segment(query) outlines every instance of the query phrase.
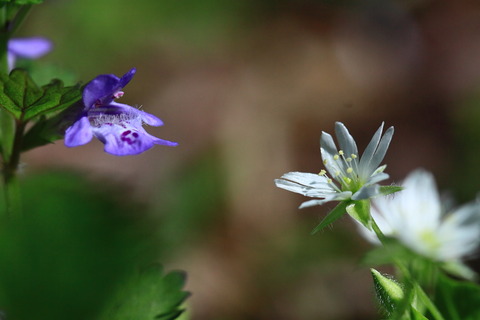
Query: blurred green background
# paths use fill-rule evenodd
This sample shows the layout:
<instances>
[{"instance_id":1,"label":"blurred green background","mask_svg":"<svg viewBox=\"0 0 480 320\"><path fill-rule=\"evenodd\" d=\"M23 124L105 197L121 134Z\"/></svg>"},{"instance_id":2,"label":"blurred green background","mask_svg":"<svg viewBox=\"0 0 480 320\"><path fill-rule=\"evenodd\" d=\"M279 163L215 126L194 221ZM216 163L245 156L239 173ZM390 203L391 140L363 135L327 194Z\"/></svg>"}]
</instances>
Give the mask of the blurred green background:
<instances>
[{"instance_id":1,"label":"blurred green background","mask_svg":"<svg viewBox=\"0 0 480 320\"><path fill-rule=\"evenodd\" d=\"M117 158L104 153L99 142L73 149L64 148L62 141L24 154L24 179L54 168L81 174L69 182L92 180L95 186L117 185L116 198L102 195L137 218L148 217L153 245L148 257L164 264L167 270L181 269L189 273L186 288L194 294L187 301L192 320L282 319L378 319L369 271L357 264L370 246L359 237L352 222L345 217L330 229L311 237L309 233L331 206L296 210L303 198L274 187L273 179L288 171L318 172L322 167L319 151L320 131L333 132L334 121L344 121L362 149L383 120L397 131L385 160L392 182L398 182L410 171L421 166L434 172L442 189L449 189L460 202L472 200L478 193L480 121L480 4L476 1L446 1L423 0L315 1L135 0L46 0L43 5L35 6L17 36L47 36L55 42L55 50L32 66L36 80L47 83L52 72L69 82L88 81L100 73L123 74L132 67L139 69L121 102L139 106L165 120L164 128L147 128L154 135L180 143L176 148L157 147L137 157ZM48 182L45 177L34 180L40 193ZM128 199L136 204L133 209L121 203ZM59 190L68 182L57 181Z\"/></svg>"}]
</instances>

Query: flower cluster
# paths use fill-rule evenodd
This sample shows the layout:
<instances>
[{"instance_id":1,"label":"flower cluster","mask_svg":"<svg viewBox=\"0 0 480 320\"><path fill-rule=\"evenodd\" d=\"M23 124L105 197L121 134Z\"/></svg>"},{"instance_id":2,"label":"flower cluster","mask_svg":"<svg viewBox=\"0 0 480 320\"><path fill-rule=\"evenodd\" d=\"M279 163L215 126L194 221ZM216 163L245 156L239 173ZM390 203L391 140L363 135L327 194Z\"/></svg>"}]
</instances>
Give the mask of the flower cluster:
<instances>
[{"instance_id":1,"label":"flower cluster","mask_svg":"<svg viewBox=\"0 0 480 320\"><path fill-rule=\"evenodd\" d=\"M144 152L156 144L176 147L177 143L157 138L147 133L143 127L143 123L153 126L160 126L164 123L155 116L128 105L115 102L115 99L122 97L124 93L122 89L130 82L136 71L135 67L120 78L112 74L100 75L88 83L83 90L83 109L73 124L65 131L65 146L74 147L89 143L94 136L106 145L104 149L107 153L119 156L134 155Z\"/></svg>"},{"instance_id":2,"label":"flower cluster","mask_svg":"<svg viewBox=\"0 0 480 320\"><path fill-rule=\"evenodd\" d=\"M331 135L322 131L320 142L321 155L326 170L321 170L319 174L299 172L290 172L283 175L280 179L276 179L275 183L277 187L309 197L318 199L306 201L301 204L300 208L323 204L330 201L359 200L371 198L380 194L378 182L388 179L388 174L384 173L385 165L380 166L385 155L393 135L394 130L391 126L382 137L383 123L378 129L360 158L356 143L343 123L337 122L335 126L335 130L340 149L338 150Z\"/></svg>"}]
</instances>

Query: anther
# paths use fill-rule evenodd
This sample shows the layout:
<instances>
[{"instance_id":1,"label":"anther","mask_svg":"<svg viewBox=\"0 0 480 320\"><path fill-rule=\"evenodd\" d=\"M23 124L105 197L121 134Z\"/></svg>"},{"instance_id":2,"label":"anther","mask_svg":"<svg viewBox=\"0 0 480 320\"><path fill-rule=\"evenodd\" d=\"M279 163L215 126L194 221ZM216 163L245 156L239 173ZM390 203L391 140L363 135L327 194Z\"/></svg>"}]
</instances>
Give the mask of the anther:
<instances>
[{"instance_id":1,"label":"anther","mask_svg":"<svg viewBox=\"0 0 480 320\"><path fill-rule=\"evenodd\" d=\"M322 169L319 173L320 176L322 176L326 174L326 171Z\"/></svg>"},{"instance_id":2,"label":"anther","mask_svg":"<svg viewBox=\"0 0 480 320\"><path fill-rule=\"evenodd\" d=\"M350 168L347 168L346 172L348 173L352 173L353 172L353 168L349 167Z\"/></svg>"},{"instance_id":3,"label":"anther","mask_svg":"<svg viewBox=\"0 0 480 320\"><path fill-rule=\"evenodd\" d=\"M357 155L353 154L351 154L351 158L353 159L356 159L357 157Z\"/></svg>"},{"instance_id":4,"label":"anther","mask_svg":"<svg viewBox=\"0 0 480 320\"><path fill-rule=\"evenodd\" d=\"M344 154L343 150L339 150L339 155L344 155Z\"/></svg>"},{"instance_id":5,"label":"anther","mask_svg":"<svg viewBox=\"0 0 480 320\"><path fill-rule=\"evenodd\" d=\"M338 160L339 159L339 155L335 155L333 158L334 160Z\"/></svg>"},{"instance_id":6,"label":"anther","mask_svg":"<svg viewBox=\"0 0 480 320\"><path fill-rule=\"evenodd\" d=\"M116 99L121 98L124 94L124 92L122 91L118 91L113 94L114 99Z\"/></svg>"}]
</instances>

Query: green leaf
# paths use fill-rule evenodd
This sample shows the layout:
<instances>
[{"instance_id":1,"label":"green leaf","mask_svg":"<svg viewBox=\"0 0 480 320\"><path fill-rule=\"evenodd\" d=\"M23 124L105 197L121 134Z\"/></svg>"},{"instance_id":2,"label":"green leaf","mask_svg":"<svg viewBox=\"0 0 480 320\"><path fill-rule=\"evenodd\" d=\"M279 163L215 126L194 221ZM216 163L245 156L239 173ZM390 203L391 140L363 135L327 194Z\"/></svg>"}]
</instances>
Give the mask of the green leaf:
<instances>
[{"instance_id":1,"label":"green leaf","mask_svg":"<svg viewBox=\"0 0 480 320\"><path fill-rule=\"evenodd\" d=\"M404 298L404 292L402 288L393 278L383 275L372 267L371 271L373 279L375 292L378 300L381 306L388 314L392 314L397 308L401 303Z\"/></svg>"},{"instance_id":2,"label":"green leaf","mask_svg":"<svg viewBox=\"0 0 480 320\"><path fill-rule=\"evenodd\" d=\"M41 116L39 120L32 126L24 136L22 146L22 152L24 152L40 146L53 143L58 140L63 138L63 135L60 131L60 127L59 120L55 117L48 120L45 116Z\"/></svg>"},{"instance_id":3,"label":"green leaf","mask_svg":"<svg viewBox=\"0 0 480 320\"><path fill-rule=\"evenodd\" d=\"M121 286L112 301L108 304L107 308L100 318L102 320L148 320L152 319L169 320L177 319L184 311L180 306L189 295L189 293L182 290L185 282L185 273L176 271L164 275L161 266L155 265L135 274L128 282Z\"/></svg>"},{"instance_id":4,"label":"green leaf","mask_svg":"<svg viewBox=\"0 0 480 320\"><path fill-rule=\"evenodd\" d=\"M370 200L358 200L360 201L355 201L351 204L346 207L346 210L349 215L353 218L361 223L368 228L370 228L370 219L371 221L370 212Z\"/></svg>"},{"instance_id":5,"label":"green leaf","mask_svg":"<svg viewBox=\"0 0 480 320\"><path fill-rule=\"evenodd\" d=\"M1 310L7 314L9 319L59 319L78 320L95 319L120 283L126 280L140 259L149 261L153 258L149 248L151 239L144 237L145 232L139 219L141 215L131 216L132 211L140 213L137 205L128 202L123 191L110 187L107 180L103 178L101 184L87 182L78 175L65 172L48 172L38 175L30 174L22 179L22 203L23 215L8 221L0 220L0 296Z\"/></svg>"},{"instance_id":6,"label":"green leaf","mask_svg":"<svg viewBox=\"0 0 480 320\"><path fill-rule=\"evenodd\" d=\"M380 186L380 193L383 195L387 195L395 193L403 190L404 188L400 186L391 185L389 186Z\"/></svg>"},{"instance_id":7,"label":"green leaf","mask_svg":"<svg viewBox=\"0 0 480 320\"><path fill-rule=\"evenodd\" d=\"M18 120L27 121L39 115L60 112L81 99L81 89L79 85L70 87L64 87L62 81L54 79L51 83L40 88L35 83L30 77L26 71L19 69L14 69L9 76L2 74L0 76L0 106L7 110Z\"/></svg>"},{"instance_id":8,"label":"green leaf","mask_svg":"<svg viewBox=\"0 0 480 320\"><path fill-rule=\"evenodd\" d=\"M458 281L451 279L444 275L440 275L439 279L434 303L445 318L451 320L476 320L480 319L480 286L472 282Z\"/></svg>"},{"instance_id":9,"label":"green leaf","mask_svg":"<svg viewBox=\"0 0 480 320\"><path fill-rule=\"evenodd\" d=\"M334 222L347 212L346 211L347 206L352 202L348 201L342 201L329 213L327 215L320 223L311 233L312 235L316 233L321 230L328 225Z\"/></svg>"}]
</instances>

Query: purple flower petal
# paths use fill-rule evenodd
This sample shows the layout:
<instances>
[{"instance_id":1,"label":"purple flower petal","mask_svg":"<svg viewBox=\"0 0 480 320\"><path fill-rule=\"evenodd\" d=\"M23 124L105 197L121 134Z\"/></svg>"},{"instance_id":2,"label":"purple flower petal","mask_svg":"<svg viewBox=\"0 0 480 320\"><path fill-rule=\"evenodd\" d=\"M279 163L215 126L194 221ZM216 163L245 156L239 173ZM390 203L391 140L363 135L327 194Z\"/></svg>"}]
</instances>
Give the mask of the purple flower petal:
<instances>
[{"instance_id":1,"label":"purple flower petal","mask_svg":"<svg viewBox=\"0 0 480 320\"><path fill-rule=\"evenodd\" d=\"M105 143L104 151L117 156L134 155L139 154L151 148L155 144L162 142L163 140L157 138L149 134L141 127L113 125L105 125L98 128L93 129L95 136L101 141Z\"/></svg>"},{"instance_id":2,"label":"purple flower petal","mask_svg":"<svg viewBox=\"0 0 480 320\"><path fill-rule=\"evenodd\" d=\"M152 126L161 126L163 125L163 121L157 117L149 113L140 110L131 106L114 102L113 102L109 105L109 107L111 106L115 108L109 109L110 112L114 112L114 110L116 109L121 110L121 113L130 114L135 115L135 117L138 117L145 123Z\"/></svg>"},{"instance_id":3,"label":"purple flower petal","mask_svg":"<svg viewBox=\"0 0 480 320\"><path fill-rule=\"evenodd\" d=\"M64 144L68 147L74 147L86 144L92 140L93 134L91 126L89 121L87 117L83 116L78 120L71 126L66 130Z\"/></svg>"},{"instance_id":4,"label":"purple flower petal","mask_svg":"<svg viewBox=\"0 0 480 320\"><path fill-rule=\"evenodd\" d=\"M83 100L86 107L90 108L96 104L101 105L107 105L111 103L114 99L117 92L128 84L134 75L137 69L133 68L120 78L112 74L100 75L88 83L85 87L83 93Z\"/></svg>"},{"instance_id":5,"label":"purple flower petal","mask_svg":"<svg viewBox=\"0 0 480 320\"><path fill-rule=\"evenodd\" d=\"M24 58L32 59L36 59L44 55L50 51L53 46L51 41L45 38L39 37L32 37L30 38L18 38L9 40L8 45L8 50L16 56Z\"/></svg>"}]
</instances>

